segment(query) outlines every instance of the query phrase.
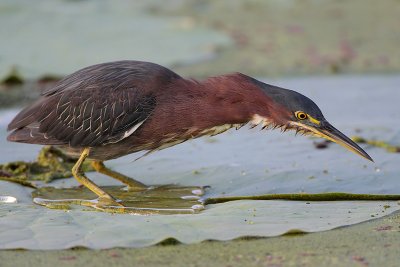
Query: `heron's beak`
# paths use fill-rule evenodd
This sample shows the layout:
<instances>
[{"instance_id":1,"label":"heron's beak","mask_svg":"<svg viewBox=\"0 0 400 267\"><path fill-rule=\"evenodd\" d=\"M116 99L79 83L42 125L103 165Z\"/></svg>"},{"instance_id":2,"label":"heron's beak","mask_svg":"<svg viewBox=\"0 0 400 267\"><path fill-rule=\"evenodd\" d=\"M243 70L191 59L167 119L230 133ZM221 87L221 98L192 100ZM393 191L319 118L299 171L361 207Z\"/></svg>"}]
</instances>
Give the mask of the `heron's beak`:
<instances>
[{"instance_id":1,"label":"heron's beak","mask_svg":"<svg viewBox=\"0 0 400 267\"><path fill-rule=\"evenodd\" d=\"M341 145L352 152L361 156L368 160L373 161L373 159L360 147L353 141L334 127L326 121L322 121L318 126L314 127L300 123L295 123L298 125L307 129L308 130L312 131L314 135L324 138Z\"/></svg>"}]
</instances>

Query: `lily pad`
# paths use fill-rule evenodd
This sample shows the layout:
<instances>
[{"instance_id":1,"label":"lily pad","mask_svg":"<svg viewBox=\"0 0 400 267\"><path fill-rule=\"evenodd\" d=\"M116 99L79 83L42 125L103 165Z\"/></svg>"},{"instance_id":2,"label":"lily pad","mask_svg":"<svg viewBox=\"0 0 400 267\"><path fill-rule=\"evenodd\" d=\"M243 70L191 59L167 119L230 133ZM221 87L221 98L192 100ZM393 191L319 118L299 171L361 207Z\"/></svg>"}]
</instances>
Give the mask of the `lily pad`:
<instances>
[{"instance_id":1,"label":"lily pad","mask_svg":"<svg viewBox=\"0 0 400 267\"><path fill-rule=\"evenodd\" d=\"M335 202L271 200L243 200L211 205L207 205L205 210L197 214L137 216L126 214L113 214L80 210L52 210L33 204L31 196L33 189L0 180L0 196L16 197L17 203L0 203L0 248L59 249L81 246L92 248L141 247L151 245L172 238L184 243L194 243L206 240L228 240L245 236L269 237L287 233L323 231L380 217L400 209L399 201L339 201ZM174 184L185 186L210 185L207 197L250 196L277 193L314 193L341 192L365 194L399 194L399 153L389 153L383 149L365 144L361 144L374 159L376 163L370 163L333 144L324 149L316 149L313 144L314 140L276 131L267 131L242 129L213 137L213 142L208 142L206 138L191 141L144 157L134 162L141 154L133 155L107 162L107 166L149 185ZM312 98L323 110L327 119L338 128L350 136L358 133L369 140L383 140L393 144L400 144L400 115L397 103L400 93L397 88L400 83L400 76L348 77L294 79L268 82L297 90ZM16 111L5 111L0 113L0 162L35 159L40 146L9 143L5 141L5 125ZM102 175L92 172L87 175L101 186L116 186L120 184ZM57 188L68 188L79 185L74 179L58 179L49 184Z\"/></svg>"}]
</instances>

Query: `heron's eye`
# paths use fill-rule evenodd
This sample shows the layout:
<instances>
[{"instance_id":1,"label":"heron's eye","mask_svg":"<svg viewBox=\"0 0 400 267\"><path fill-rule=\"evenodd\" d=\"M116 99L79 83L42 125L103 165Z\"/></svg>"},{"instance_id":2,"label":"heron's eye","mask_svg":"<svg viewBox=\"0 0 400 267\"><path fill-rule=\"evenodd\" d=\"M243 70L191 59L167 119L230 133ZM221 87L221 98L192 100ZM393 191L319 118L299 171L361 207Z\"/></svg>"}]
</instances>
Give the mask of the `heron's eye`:
<instances>
[{"instance_id":1,"label":"heron's eye","mask_svg":"<svg viewBox=\"0 0 400 267\"><path fill-rule=\"evenodd\" d=\"M297 111L295 114L295 117L296 115L297 119L302 120L304 120L308 118L308 115L305 113L301 111Z\"/></svg>"}]
</instances>

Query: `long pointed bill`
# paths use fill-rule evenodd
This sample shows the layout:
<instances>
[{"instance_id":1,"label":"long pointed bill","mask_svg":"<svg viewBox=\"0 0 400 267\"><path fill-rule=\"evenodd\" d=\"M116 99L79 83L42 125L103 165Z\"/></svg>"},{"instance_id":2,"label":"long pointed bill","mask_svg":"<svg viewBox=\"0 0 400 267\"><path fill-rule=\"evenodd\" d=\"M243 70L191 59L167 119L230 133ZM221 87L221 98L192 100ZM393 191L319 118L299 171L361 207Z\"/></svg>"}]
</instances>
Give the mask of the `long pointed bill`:
<instances>
[{"instance_id":1,"label":"long pointed bill","mask_svg":"<svg viewBox=\"0 0 400 267\"><path fill-rule=\"evenodd\" d=\"M368 160L372 161L373 163L373 159L360 147L353 141L334 127L330 124L325 121L321 123L319 127L312 127L307 125L301 124L301 126L311 131L317 136L322 137L331 141L337 143L341 145L352 152L363 157Z\"/></svg>"}]
</instances>

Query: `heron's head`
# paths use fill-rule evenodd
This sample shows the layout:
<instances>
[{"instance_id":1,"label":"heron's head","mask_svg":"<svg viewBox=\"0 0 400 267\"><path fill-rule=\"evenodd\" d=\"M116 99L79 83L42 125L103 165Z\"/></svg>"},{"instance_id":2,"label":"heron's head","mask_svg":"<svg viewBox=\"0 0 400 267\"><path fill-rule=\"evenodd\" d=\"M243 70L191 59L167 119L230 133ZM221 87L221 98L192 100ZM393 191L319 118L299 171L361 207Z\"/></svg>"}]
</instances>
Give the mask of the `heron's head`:
<instances>
[{"instance_id":1,"label":"heron's head","mask_svg":"<svg viewBox=\"0 0 400 267\"><path fill-rule=\"evenodd\" d=\"M269 107L270 113L268 117L263 117L259 115L255 115L253 121L256 124L262 123L266 127L281 127L284 131L288 130L292 130L305 135L312 135L317 137L321 137L341 145L351 151L371 161L373 161L369 155L353 141L330 124L324 117L319 107L309 98L299 93L294 91L273 86L257 81L255 81L258 85L270 99Z\"/></svg>"}]
</instances>

